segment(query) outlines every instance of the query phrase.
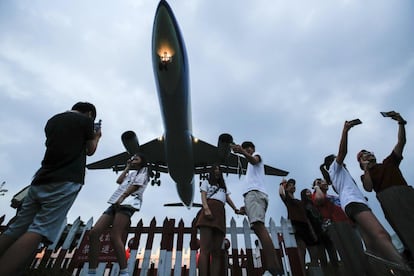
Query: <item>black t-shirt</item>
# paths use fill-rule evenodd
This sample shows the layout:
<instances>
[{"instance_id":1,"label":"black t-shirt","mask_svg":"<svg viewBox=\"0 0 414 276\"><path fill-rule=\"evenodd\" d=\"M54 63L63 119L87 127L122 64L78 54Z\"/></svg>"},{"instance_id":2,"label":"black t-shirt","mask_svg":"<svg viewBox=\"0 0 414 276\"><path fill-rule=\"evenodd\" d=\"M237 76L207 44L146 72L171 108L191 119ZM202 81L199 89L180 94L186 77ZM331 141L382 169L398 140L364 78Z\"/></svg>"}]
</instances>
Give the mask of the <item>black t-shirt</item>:
<instances>
[{"instance_id":1,"label":"black t-shirt","mask_svg":"<svg viewBox=\"0 0 414 276\"><path fill-rule=\"evenodd\" d=\"M86 159L86 141L94 139L93 123L92 119L80 113L71 111L58 114L49 119L45 127L46 141L46 151L43 159L41 168L36 173L31 185L37 185L46 184L51 182L70 181L83 184L84 182Z\"/></svg>"}]
</instances>

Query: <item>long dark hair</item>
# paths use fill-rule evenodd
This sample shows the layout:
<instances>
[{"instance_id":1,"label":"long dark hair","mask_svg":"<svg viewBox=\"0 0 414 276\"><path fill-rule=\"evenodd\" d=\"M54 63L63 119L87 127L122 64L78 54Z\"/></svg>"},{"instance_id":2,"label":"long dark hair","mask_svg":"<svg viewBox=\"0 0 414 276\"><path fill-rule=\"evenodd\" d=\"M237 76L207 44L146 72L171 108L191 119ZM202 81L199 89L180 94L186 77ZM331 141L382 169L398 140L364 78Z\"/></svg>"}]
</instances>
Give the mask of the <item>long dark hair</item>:
<instances>
[{"instance_id":1,"label":"long dark hair","mask_svg":"<svg viewBox=\"0 0 414 276\"><path fill-rule=\"evenodd\" d=\"M223 188L226 192L227 190L227 189L223 176L223 174L219 165L213 165L211 168L208 179L209 184L211 185L218 186L219 188ZM215 172L214 172L216 168L218 168L220 172L220 173L217 179L216 177L215 174Z\"/></svg>"},{"instance_id":2,"label":"long dark hair","mask_svg":"<svg viewBox=\"0 0 414 276\"><path fill-rule=\"evenodd\" d=\"M303 189L300 193L301 197L301 201L305 203L305 204L312 203L312 200L310 199L309 198L306 194L306 192L310 189L305 188L307 189Z\"/></svg>"}]
</instances>

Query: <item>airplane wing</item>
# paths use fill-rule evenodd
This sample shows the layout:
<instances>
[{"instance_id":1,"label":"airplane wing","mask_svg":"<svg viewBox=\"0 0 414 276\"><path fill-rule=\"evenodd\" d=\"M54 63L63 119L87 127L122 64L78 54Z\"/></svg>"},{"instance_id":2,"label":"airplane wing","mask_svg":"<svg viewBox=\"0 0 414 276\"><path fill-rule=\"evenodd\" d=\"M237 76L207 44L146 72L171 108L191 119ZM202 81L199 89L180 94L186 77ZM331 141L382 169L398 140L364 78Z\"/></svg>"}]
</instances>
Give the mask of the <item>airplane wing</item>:
<instances>
[{"instance_id":1,"label":"airplane wing","mask_svg":"<svg viewBox=\"0 0 414 276\"><path fill-rule=\"evenodd\" d=\"M237 174L241 175L246 173L248 160L243 156L231 153L225 158L221 157L218 152L218 147L210 144L201 140L197 140L193 144L195 169L194 170L195 174L204 174L209 172L212 165L218 163L224 173ZM156 172L168 173L168 167L166 161L164 146L164 141L161 139L154 139L144 144L139 146L140 151L145 155L150 168ZM107 158L87 165L87 169L112 169L115 171L122 171L125 167L126 161L130 158L131 154L126 151ZM286 176L288 172L265 164L265 175Z\"/></svg>"},{"instance_id":2,"label":"airplane wing","mask_svg":"<svg viewBox=\"0 0 414 276\"><path fill-rule=\"evenodd\" d=\"M199 140L193 144L194 150L195 174L201 174L208 173L211 166L216 163L219 163L223 172L226 173L237 174L241 175L246 173L248 162L244 156L232 153L231 153L225 158L221 158L218 153L218 147L212 145L201 140ZM288 172L280 169L265 165L265 174L267 175L284 176L288 175Z\"/></svg>"},{"instance_id":3,"label":"airplane wing","mask_svg":"<svg viewBox=\"0 0 414 276\"><path fill-rule=\"evenodd\" d=\"M186 206L182 203L166 203L162 206L167 207L184 207ZM202 204L200 203L192 203L192 207L197 207L202 208Z\"/></svg>"},{"instance_id":4,"label":"airplane wing","mask_svg":"<svg viewBox=\"0 0 414 276\"><path fill-rule=\"evenodd\" d=\"M163 140L158 139L154 139L144 144L139 146L140 152L142 152L147 160L150 167L155 170L160 172L167 173L168 169L164 152L164 145ZM88 164L86 167L89 169L109 169L111 168L115 171L120 171L124 169L126 162L132 155L126 151L124 152L93 163Z\"/></svg>"}]
</instances>

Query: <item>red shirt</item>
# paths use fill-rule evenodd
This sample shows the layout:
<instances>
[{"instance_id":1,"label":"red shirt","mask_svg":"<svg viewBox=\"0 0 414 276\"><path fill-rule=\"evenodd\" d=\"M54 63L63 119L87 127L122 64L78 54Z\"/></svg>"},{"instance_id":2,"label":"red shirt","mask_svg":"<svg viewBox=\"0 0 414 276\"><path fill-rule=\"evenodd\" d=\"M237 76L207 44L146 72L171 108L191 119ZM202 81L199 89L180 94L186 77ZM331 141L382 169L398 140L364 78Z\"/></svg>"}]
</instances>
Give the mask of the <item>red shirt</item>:
<instances>
[{"instance_id":1,"label":"red shirt","mask_svg":"<svg viewBox=\"0 0 414 276\"><path fill-rule=\"evenodd\" d=\"M317 196L316 195L315 191L312 195L312 201L323 217L325 219L329 219L333 221L334 222L345 221L351 223L350 219L348 217L345 213L341 208L341 207L335 204L327 198L325 196L325 199L321 202L316 202L315 197Z\"/></svg>"}]
</instances>

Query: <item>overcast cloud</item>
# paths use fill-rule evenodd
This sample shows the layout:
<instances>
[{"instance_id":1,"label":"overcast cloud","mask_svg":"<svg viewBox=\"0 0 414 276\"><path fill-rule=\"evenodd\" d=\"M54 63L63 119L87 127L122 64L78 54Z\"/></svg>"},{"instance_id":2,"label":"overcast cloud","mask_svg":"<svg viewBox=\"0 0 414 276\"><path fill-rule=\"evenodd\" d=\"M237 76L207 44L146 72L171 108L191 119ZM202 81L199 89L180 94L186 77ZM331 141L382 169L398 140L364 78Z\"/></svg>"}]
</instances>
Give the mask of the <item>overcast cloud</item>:
<instances>
[{"instance_id":1,"label":"overcast cloud","mask_svg":"<svg viewBox=\"0 0 414 276\"><path fill-rule=\"evenodd\" d=\"M414 3L408 0L328 1L177 1L170 0L170 4L180 25L187 48L190 70L193 135L214 145L222 132L232 133L235 141L253 140L266 163L290 171L289 177L297 179L297 198L302 188L309 188L314 178L320 177L319 166L325 155L337 152L340 135L345 119L361 118L363 124L350 130L348 155L345 162L362 190L355 154L362 148L372 149L380 160L390 153L397 141L397 123L380 116L379 111L398 110L407 121L407 143L401 168L409 184L414 178L413 127L414 115L412 90L414 86ZM135 130L142 144L163 134L163 130L151 62L151 32L157 1L44 1L2 0L0 6L0 181L6 181L7 194L0 197L0 215L5 213L7 222L15 213L9 206L11 197L30 182L42 159L44 151L44 126L48 118L55 114L69 109L76 101L90 101L96 105L99 117L103 122L103 135L97 151L87 162L93 162L124 151L120 137L125 130ZM92 217L96 220L107 206L106 202L116 187L116 175L109 171L88 171L85 185L68 215L68 221L72 222L79 216L85 221ZM142 210L133 216L133 225L142 217L146 225L154 215L160 223L166 217L183 218L187 226L198 210L162 207L163 203L180 201L170 176L163 176L161 187L149 187L146 191ZM280 216L288 215L276 191L282 178L269 176L266 180L270 201L268 218L273 217L279 224ZM234 202L241 207L243 201L238 177L230 176L226 180ZM375 213L390 231L374 194L365 192ZM201 202L196 188L195 201ZM241 215L236 222L241 223Z\"/></svg>"}]
</instances>

